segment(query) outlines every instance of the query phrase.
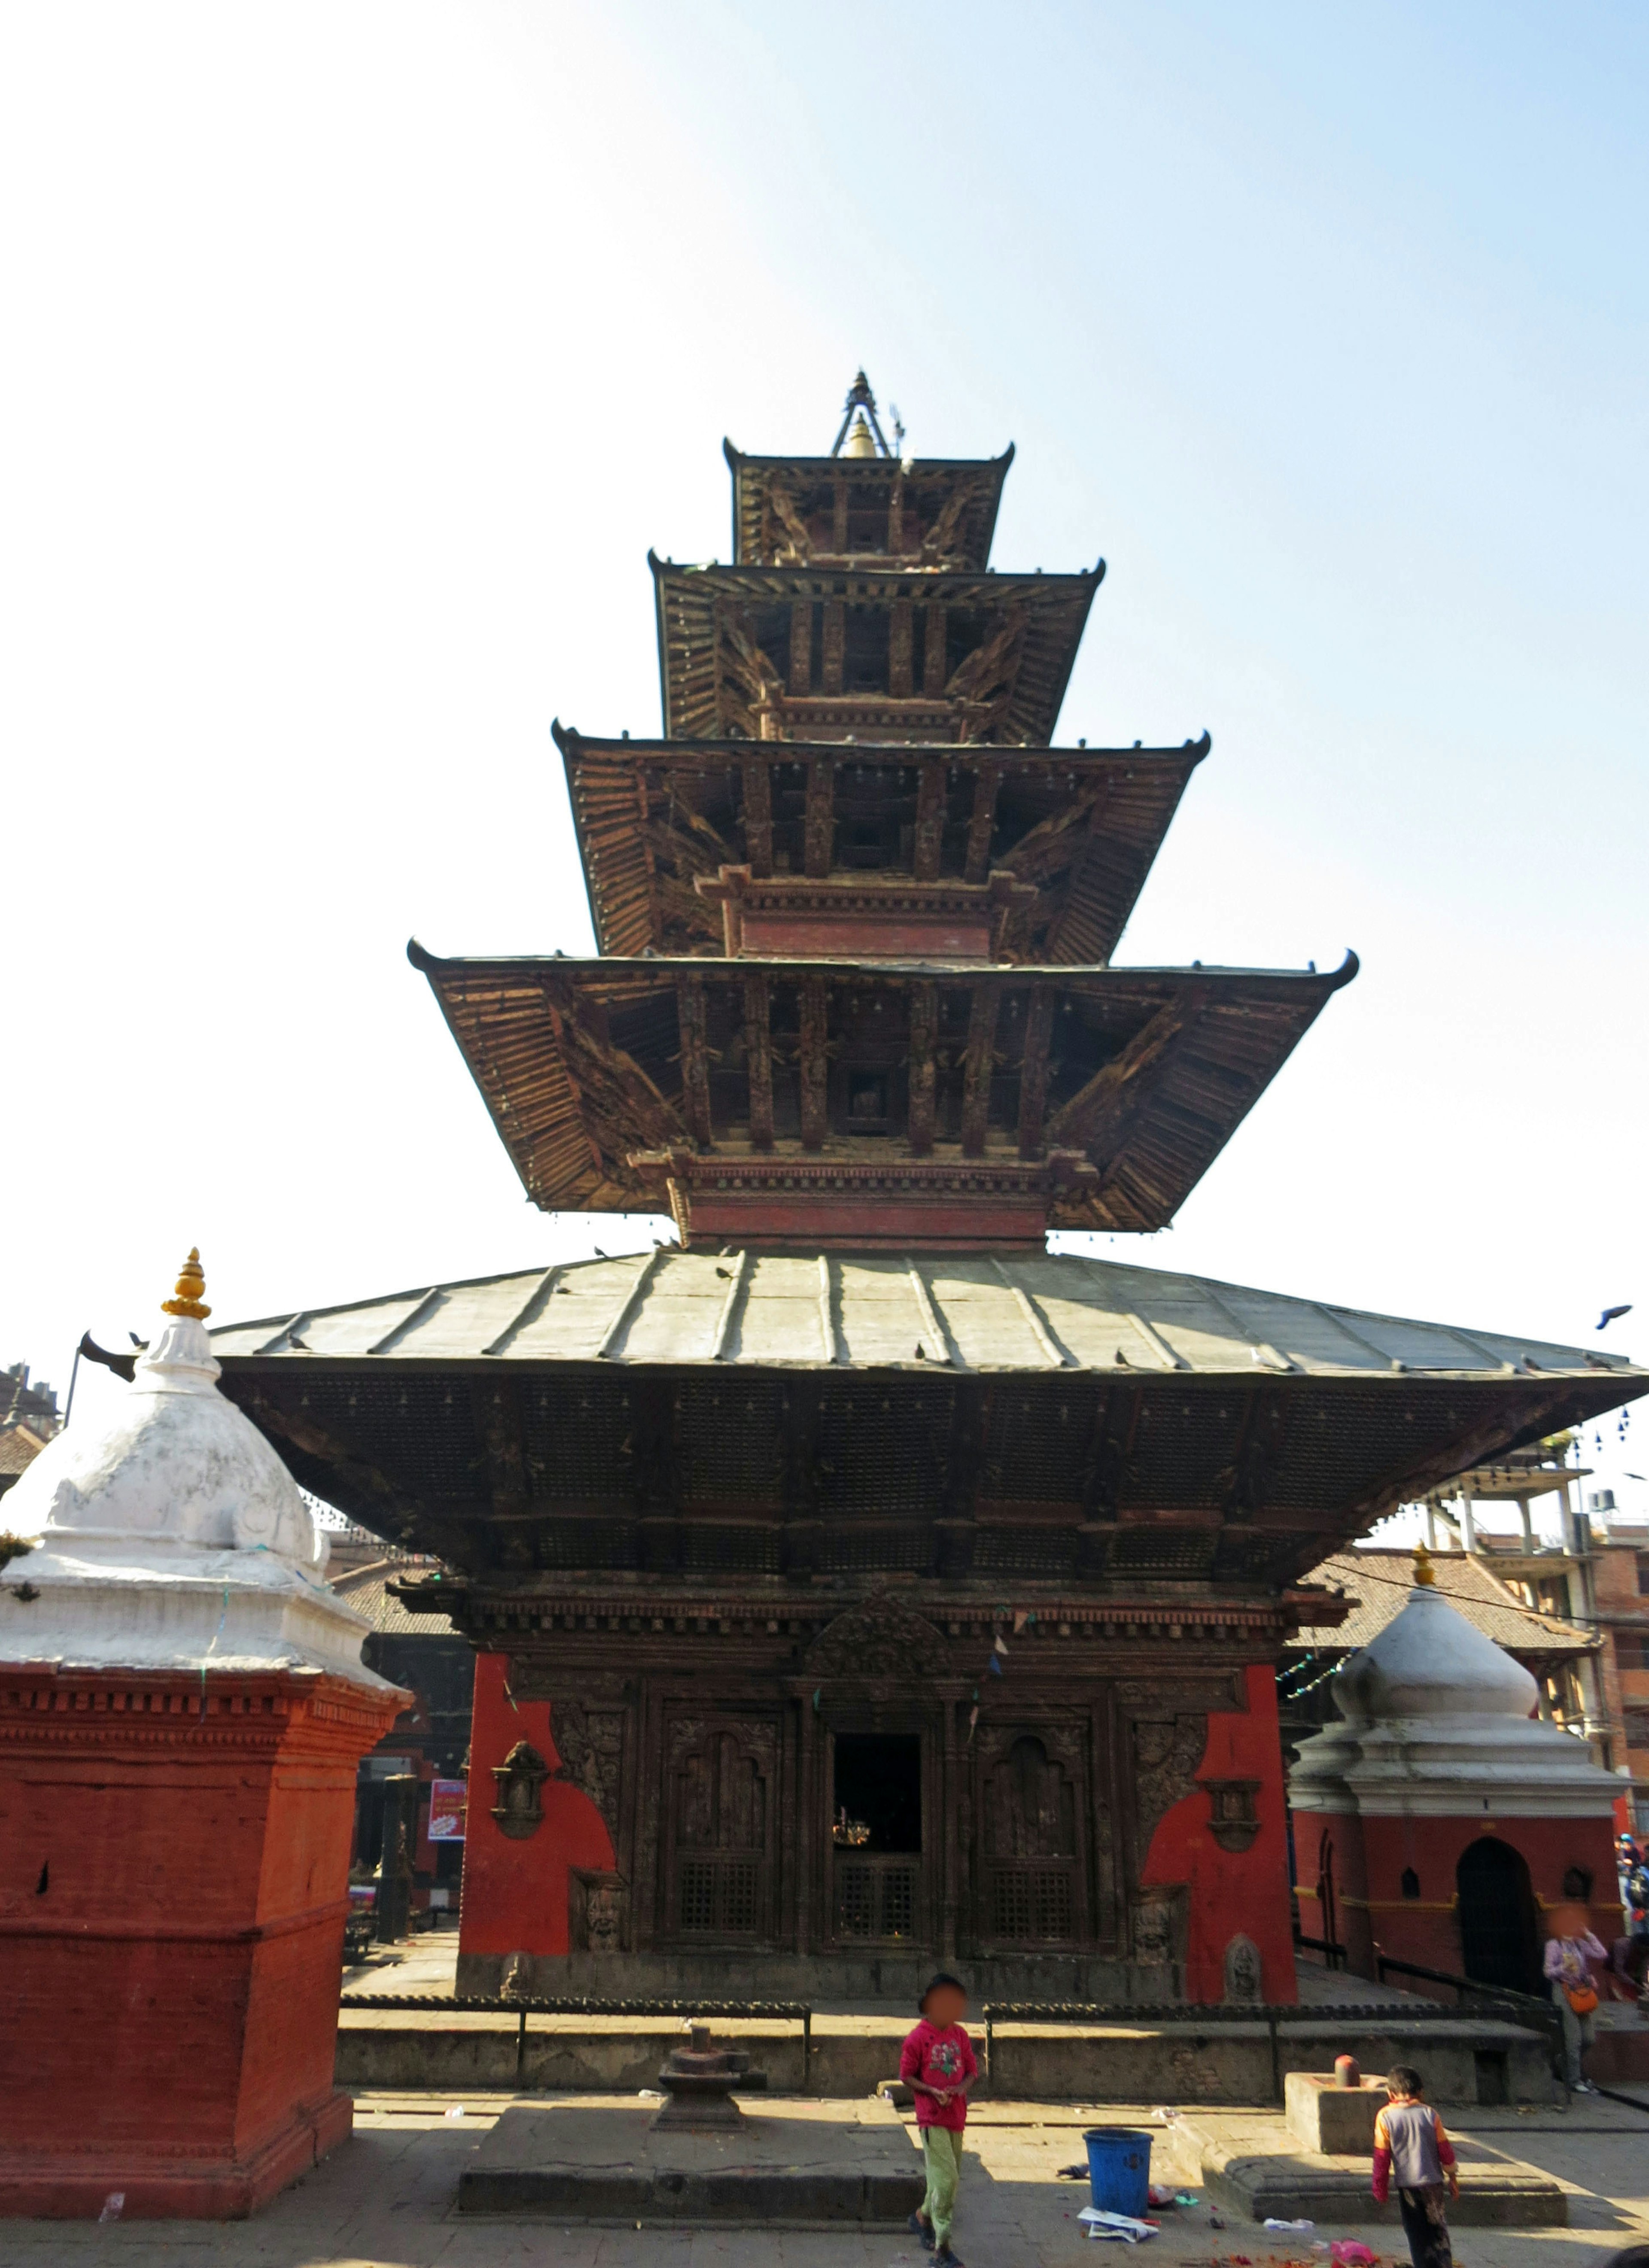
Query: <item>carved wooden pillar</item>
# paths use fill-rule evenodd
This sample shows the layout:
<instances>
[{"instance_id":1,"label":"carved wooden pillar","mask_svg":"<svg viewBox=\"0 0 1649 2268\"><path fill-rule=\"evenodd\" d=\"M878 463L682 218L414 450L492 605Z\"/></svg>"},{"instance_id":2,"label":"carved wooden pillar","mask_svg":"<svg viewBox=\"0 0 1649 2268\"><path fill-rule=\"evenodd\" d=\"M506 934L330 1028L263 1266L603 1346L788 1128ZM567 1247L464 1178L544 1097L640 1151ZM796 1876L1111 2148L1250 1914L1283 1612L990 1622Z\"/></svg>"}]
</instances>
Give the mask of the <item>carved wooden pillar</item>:
<instances>
[{"instance_id":1,"label":"carved wooden pillar","mask_svg":"<svg viewBox=\"0 0 1649 2268\"><path fill-rule=\"evenodd\" d=\"M956 1734L956 1704L947 1697L943 1705L942 1763L941 1789L944 1830L942 1859L939 1952L941 1961L947 1964L956 1959L960 1865L958 1755Z\"/></svg>"},{"instance_id":2,"label":"carved wooden pillar","mask_svg":"<svg viewBox=\"0 0 1649 2268\"><path fill-rule=\"evenodd\" d=\"M946 680L946 609L941 605L930 602L925 610L925 618L923 692L927 697L938 697L943 695Z\"/></svg>"},{"instance_id":3,"label":"carved wooden pillar","mask_svg":"<svg viewBox=\"0 0 1649 2268\"><path fill-rule=\"evenodd\" d=\"M818 1860L818 1823L821 1809L816 1784L818 1767L818 1719L810 1694L801 1698L799 1741L799 1830L797 1835L796 1947L799 1957L810 1954L813 1941L813 1886Z\"/></svg>"},{"instance_id":4,"label":"carved wooden pillar","mask_svg":"<svg viewBox=\"0 0 1649 2268\"><path fill-rule=\"evenodd\" d=\"M913 606L909 600L895 601L891 610L889 641L889 693L894 699L909 697L913 689Z\"/></svg>"},{"instance_id":5,"label":"carved wooden pillar","mask_svg":"<svg viewBox=\"0 0 1649 2268\"><path fill-rule=\"evenodd\" d=\"M809 599L794 602L791 608L788 688L791 696L805 697L811 692L813 604Z\"/></svg>"}]
</instances>

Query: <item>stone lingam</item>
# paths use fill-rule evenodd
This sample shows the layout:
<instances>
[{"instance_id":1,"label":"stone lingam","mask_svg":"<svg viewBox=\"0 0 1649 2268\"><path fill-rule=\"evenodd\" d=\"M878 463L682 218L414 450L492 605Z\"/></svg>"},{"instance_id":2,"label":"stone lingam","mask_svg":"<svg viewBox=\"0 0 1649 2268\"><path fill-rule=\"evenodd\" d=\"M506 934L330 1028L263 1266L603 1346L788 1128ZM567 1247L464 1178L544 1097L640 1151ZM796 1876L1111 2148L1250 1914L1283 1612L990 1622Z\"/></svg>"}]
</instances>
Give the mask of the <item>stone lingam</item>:
<instances>
[{"instance_id":1,"label":"stone lingam","mask_svg":"<svg viewBox=\"0 0 1649 2268\"><path fill-rule=\"evenodd\" d=\"M751 2073L748 2052L714 2046L709 2024L690 2024L688 2044L672 2052L658 2076L667 2099L652 2123L654 2129L698 2129L740 2124L744 2116L733 2097L734 2087L765 2087L766 2073Z\"/></svg>"}]
</instances>

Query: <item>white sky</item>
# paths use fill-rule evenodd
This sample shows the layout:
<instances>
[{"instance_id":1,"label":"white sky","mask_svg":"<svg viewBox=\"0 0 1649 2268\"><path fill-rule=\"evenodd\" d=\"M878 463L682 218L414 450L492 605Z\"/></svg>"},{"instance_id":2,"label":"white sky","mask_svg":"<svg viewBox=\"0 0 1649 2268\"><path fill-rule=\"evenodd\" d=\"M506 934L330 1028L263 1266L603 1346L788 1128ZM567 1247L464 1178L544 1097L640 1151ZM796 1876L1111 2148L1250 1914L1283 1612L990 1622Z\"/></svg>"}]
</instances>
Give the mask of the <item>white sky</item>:
<instances>
[{"instance_id":1,"label":"white sky","mask_svg":"<svg viewBox=\"0 0 1649 2268\"><path fill-rule=\"evenodd\" d=\"M1167 1233L1130 1256L1313 1296L1628 1350L1646 1343L1644 756L1645 16L1636 8L912 5L878 12L725 4L28 6L1 7L0 718L10 825L0 921L13 1004L3 1154L13 1197L0 1292L0 1351L63 1386L81 1329L123 1344L198 1241L224 1321L537 1263L621 1234L532 1212L403 943L412 932L442 953L588 947L551 715L600 733L658 727L647 552L726 556L725 431L750 449L826 448L856 364L903 411L916 453L990 453L1017 441L995 556L1005 567L1109 563L1061 725L1095 742L1215 736L1119 958L1332 965L1352 943L1365 962ZM1649 1508L1649 1418L1595 1460L1626 1506ZM1596 1339L1601 1307L1630 1299L1640 1311Z\"/></svg>"}]
</instances>

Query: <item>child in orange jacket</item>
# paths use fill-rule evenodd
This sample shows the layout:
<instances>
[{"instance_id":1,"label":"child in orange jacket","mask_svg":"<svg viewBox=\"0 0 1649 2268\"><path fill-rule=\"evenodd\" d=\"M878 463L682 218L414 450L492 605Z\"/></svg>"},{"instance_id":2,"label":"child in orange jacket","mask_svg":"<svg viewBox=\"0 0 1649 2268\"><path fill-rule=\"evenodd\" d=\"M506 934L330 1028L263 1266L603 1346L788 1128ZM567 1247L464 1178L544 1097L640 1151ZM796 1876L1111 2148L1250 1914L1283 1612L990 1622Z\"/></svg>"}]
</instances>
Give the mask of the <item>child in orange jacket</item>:
<instances>
[{"instance_id":1,"label":"child in orange jacket","mask_svg":"<svg viewBox=\"0 0 1649 2268\"><path fill-rule=\"evenodd\" d=\"M1436 2111L1424 2102L1424 2081L1411 2066L1397 2066L1388 2075L1388 2105L1379 2112L1375 2122L1373 2165L1373 2193L1377 2202L1386 2203L1395 2177L1401 2216L1414 2268L1452 2268L1452 2249L1444 2210L1445 2182L1449 2198L1459 2197L1456 2154Z\"/></svg>"}]
</instances>

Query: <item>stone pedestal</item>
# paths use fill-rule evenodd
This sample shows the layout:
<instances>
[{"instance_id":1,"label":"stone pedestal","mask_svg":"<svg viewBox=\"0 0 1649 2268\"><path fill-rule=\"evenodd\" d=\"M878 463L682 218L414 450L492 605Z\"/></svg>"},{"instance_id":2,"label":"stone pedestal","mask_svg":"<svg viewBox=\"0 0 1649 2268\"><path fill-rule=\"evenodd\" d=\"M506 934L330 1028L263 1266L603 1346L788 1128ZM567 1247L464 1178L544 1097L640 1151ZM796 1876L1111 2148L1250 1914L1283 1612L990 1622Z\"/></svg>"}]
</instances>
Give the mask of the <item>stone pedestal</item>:
<instances>
[{"instance_id":1,"label":"stone pedestal","mask_svg":"<svg viewBox=\"0 0 1649 2268\"><path fill-rule=\"evenodd\" d=\"M1329 2155L1369 2155L1373 2151L1375 2118L1390 2099L1384 2081L1364 2079L1355 2087L1340 2087L1333 2075L1290 2071L1285 2077L1285 2117L1290 2132L1305 2149Z\"/></svg>"},{"instance_id":2,"label":"stone pedestal","mask_svg":"<svg viewBox=\"0 0 1649 2268\"><path fill-rule=\"evenodd\" d=\"M319 1673L180 1675L0 1669L0 2213L95 2217L112 2192L123 2192L125 2215L241 2217L350 2133L352 2103L333 2083L338 1992L357 1760L390 1725L402 1697Z\"/></svg>"}]
</instances>

